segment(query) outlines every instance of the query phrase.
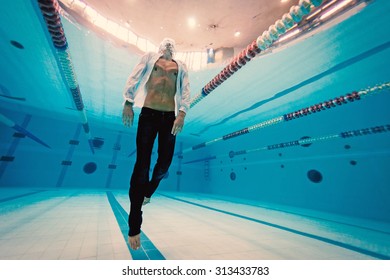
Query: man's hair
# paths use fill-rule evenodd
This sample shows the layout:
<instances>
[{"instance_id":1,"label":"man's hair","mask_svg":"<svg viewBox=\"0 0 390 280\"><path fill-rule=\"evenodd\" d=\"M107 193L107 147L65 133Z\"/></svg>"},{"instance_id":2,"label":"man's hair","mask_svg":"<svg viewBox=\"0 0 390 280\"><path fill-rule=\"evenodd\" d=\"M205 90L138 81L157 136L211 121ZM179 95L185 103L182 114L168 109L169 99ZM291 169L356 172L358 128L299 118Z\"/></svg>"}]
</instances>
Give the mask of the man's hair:
<instances>
[{"instance_id":1,"label":"man's hair","mask_svg":"<svg viewBox=\"0 0 390 280\"><path fill-rule=\"evenodd\" d=\"M164 51L164 50L168 49L170 51L172 56L174 56L175 52L176 52L175 47L175 41L173 39L169 38L164 38L160 44L158 52L162 54Z\"/></svg>"}]
</instances>

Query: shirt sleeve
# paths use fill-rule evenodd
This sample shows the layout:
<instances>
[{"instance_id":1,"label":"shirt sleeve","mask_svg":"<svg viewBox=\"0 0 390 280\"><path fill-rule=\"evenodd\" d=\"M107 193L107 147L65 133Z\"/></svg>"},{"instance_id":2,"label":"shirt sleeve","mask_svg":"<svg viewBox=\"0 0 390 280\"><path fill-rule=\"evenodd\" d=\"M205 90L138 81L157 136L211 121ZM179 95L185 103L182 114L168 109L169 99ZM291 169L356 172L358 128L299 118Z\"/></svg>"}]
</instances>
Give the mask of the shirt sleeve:
<instances>
[{"instance_id":1,"label":"shirt sleeve","mask_svg":"<svg viewBox=\"0 0 390 280\"><path fill-rule=\"evenodd\" d=\"M147 63L151 54L147 53L141 58L140 62L136 65L131 73L128 78L124 89L123 92L123 97L125 101L130 101L128 102L134 103L135 94L142 79L142 76L146 73Z\"/></svg>"},{"instance_id":2,"label":"shirt sleeve","mask_svg":"<svg viewBox=\"0 0 390 280\"><path fill-rule=\"evenodd\" d=\"M181 101L179 107L179 111L183 111L185 114L190 108L190 87L188 75L188 71L186 66L184 63L182 64L183 70L181 85Z\"/></svg>"}]
</instances>

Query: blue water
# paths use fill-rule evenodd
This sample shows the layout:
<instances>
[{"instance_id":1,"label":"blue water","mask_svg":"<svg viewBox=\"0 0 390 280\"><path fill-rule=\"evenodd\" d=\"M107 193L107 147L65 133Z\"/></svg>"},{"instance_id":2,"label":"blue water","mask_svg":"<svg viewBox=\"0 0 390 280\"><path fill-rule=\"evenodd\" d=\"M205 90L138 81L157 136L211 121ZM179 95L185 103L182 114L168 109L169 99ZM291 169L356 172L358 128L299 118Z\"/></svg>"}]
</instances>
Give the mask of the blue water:
<instances>
[{"instance_id":1,"label":"blue water","mask_svg":"<svg viewBox=\"0 0 390 280\"><path fill-rule=\"evenodd\" d=\"M126 130L121 124L122 90L127 76L138 59L137 55L65 19L63 23L91 134L86 132L58 67L58 60L34 1L9 1L2 12L0 32L1 41L0 114L4 117L0 125L0 259L290 259L390 259L390 129L390 90L377 90L361 99L288 121L283 116L334 98L390 81L389 69L390 53L389 1L372 1L361 11L345 20L297 42L254 59L189 111L183 133L177 139L176 153L168 175L162 182L149 208L145 210L141 251L134 252L126 245L128 200L127 196L128 186L135 158L135 127ZM190 72L192 96L196 95L225 65ZM282 116L280 122L248 133L247 128ZM209 236L199 242L197 232ZM18 41L24 48L18 48L9 41ZM193 246L203 241L203 251ZM225 136L242 131L239 136L230 138ZM351 132L351 137L341 137L342 133ZM298 253L294 248L308 248ZM305 144L302 139L316 140ZM237 228L242 228L242 234L236 234ZM25 136L30 132L36 139ZM37 245L24 240L28 237ZM93 153L88 141L93 142Z\"/></svg>"}]
</instances>

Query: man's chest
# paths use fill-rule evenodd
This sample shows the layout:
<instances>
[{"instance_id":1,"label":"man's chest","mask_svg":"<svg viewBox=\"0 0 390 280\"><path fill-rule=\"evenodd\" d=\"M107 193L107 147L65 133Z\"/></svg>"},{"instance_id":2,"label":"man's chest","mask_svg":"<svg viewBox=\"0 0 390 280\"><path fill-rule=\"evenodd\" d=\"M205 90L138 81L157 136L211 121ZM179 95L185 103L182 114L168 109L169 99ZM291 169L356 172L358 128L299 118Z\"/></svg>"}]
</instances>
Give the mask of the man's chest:
<instances>
[{"instance_id":1,"label":"man's chest","mask_svg":"<svg viewBox=\"0 0 390 280\"><path fill-rule=\"evenodd\" d=\"M177 63L171 60L168 60L161 58L160 59L156 61L153 71L163 74L163 73L170 74L177 76L178 68Z\"/></svg>"}]
</instances>

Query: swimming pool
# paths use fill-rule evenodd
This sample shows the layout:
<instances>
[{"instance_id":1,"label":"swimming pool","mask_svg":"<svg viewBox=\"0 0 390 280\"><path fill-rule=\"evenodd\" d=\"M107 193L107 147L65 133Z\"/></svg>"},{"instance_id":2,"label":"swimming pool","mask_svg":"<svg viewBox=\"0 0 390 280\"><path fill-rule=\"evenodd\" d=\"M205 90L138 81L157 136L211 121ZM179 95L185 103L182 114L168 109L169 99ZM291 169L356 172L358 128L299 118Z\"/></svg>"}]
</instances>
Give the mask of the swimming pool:
<instances>
[{"instance_id":1,"label":"swimming pool","mask_svg":"<svg viewBox=\"0 0 390 280\"><path fill-rule=\"evenodd\" d=\"M122 89L127 76L138 56L63 18L63 24L69 45L74 73L83 99L82 113L75 107L57 58L35 1L11 1L2 13L1 74L0 173L0 259L332 259L390 259L390 182L388 171L390 164L390 99L389 90L390 32L387 15L390 11L389 1L371 1L359 12L314 34L255 58L222 84L189 111L183 133L178 137L175 156L168 176L162 182L151 204L145 207L142 251L133 252L126 244L128 200L127 196L128 184L135 158L135 128L125 129L121 123ZM224 66L190 72L192 95L196 95Z\"/></svg>"}]
</instances>

